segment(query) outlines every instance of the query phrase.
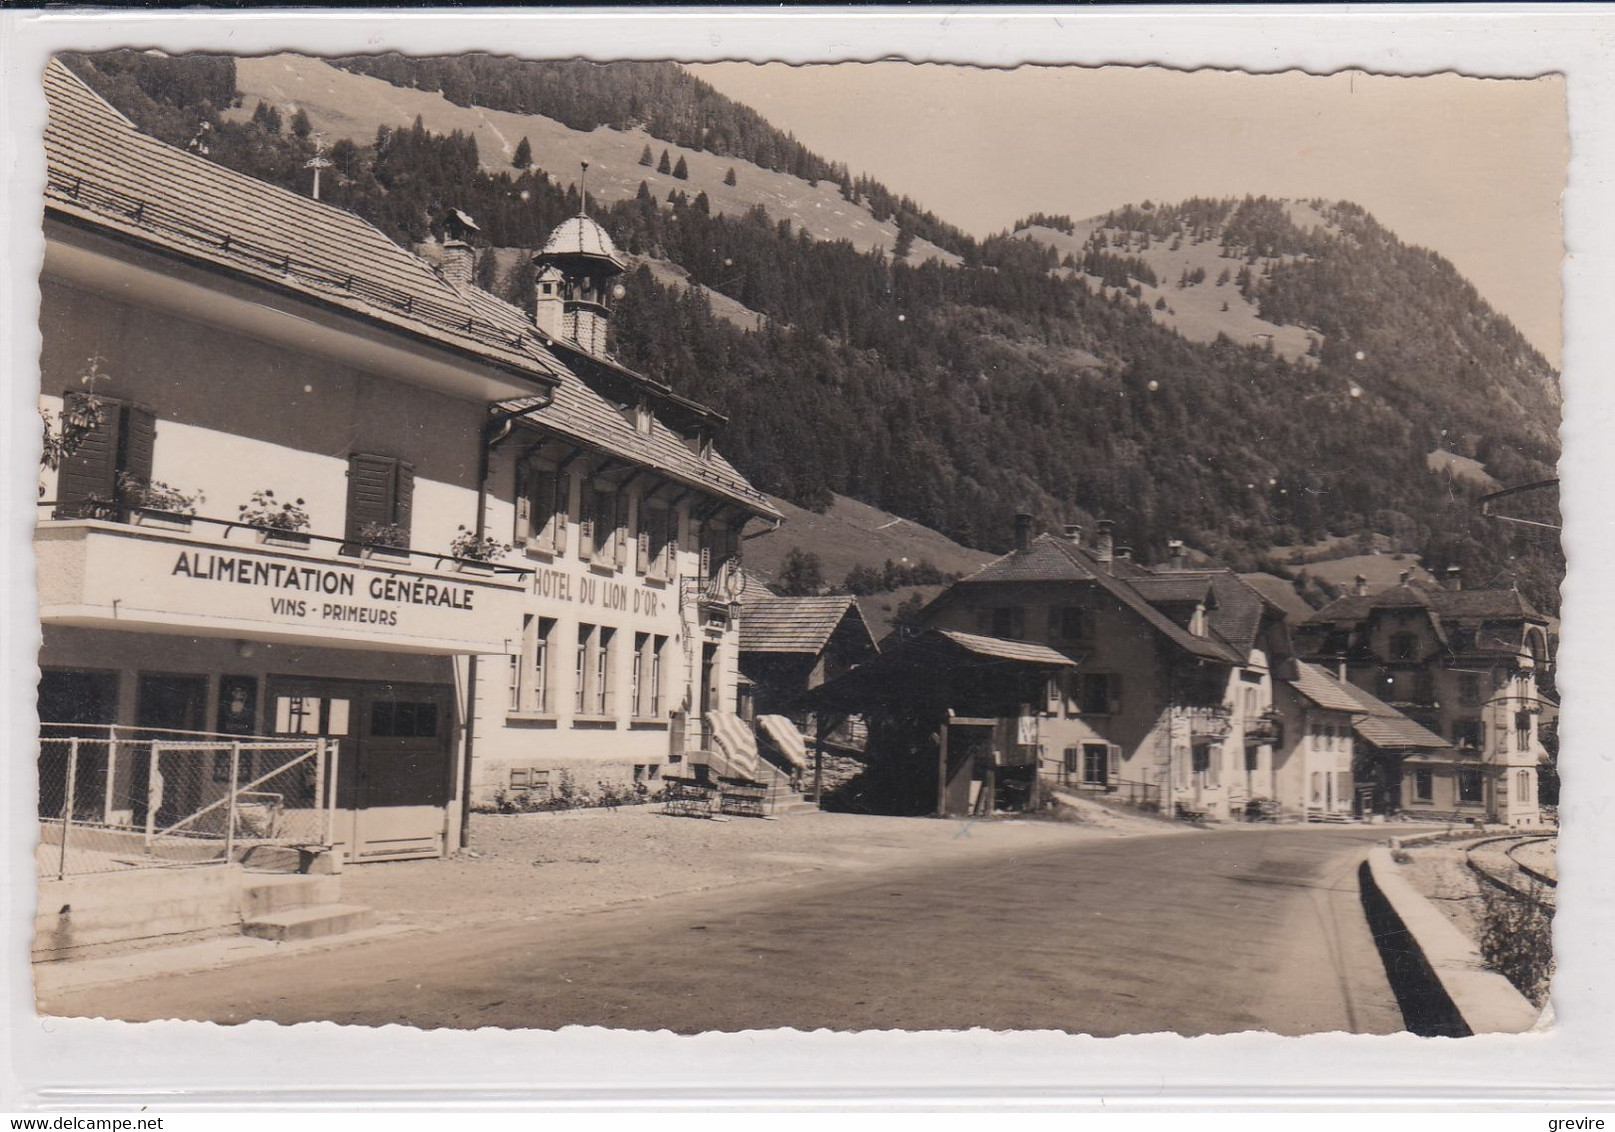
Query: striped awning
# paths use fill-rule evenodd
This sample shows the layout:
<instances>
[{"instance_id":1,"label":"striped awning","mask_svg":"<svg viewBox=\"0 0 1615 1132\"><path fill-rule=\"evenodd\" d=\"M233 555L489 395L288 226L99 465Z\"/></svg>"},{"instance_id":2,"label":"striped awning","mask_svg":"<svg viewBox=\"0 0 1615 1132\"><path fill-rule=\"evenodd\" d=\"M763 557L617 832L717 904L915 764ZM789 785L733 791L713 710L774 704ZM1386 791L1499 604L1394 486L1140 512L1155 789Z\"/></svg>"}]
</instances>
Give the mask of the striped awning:
<instances>
[{"instance_id":1,"label":"striped awning","mask_svg":"<svg viewBox=\"0 0 1615 1132\"><path fill-rule=\"evenodd\" d=\"M787 717L780 715L759 715L756 723L774 743L793 766L799 769L807 767L806 745L802 736L796 727Z\"/></svg>"},{"instance_id":2,"label":"striped awning","mask_svg":"<svg viewBox=\"0 0 1615 1132\"><path fill-rule=\"evenodd\" d=\"M755 735L750 725L732 713L711 710L705 717L716 751L724 765L720 769L727 777L757 778L759 757Z\"/></svg>"}]
</instances>

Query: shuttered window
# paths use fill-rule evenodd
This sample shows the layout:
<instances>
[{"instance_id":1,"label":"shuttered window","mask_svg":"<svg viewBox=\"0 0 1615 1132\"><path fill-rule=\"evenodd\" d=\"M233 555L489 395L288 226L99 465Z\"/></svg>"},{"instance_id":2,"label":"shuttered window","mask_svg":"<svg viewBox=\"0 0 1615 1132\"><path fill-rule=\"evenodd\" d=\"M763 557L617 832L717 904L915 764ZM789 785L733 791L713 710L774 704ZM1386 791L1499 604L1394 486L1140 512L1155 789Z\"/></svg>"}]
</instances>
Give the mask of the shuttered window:
<instances>
[{"instance_id":1,"label":"shuttered window","mask_svg":"<svg viewBox=\"0 0 1615 1132\"><path fill-rule=\"evenodd\" d=\"M120 475L141 485L151 482L155 443L155 415L147 408L102 397L102 423L87 433L73 453L61 462L57 486L58 516L116 518L120 509ZM72 392L64 394L64 401L82 398L83 394Z\"/></svg>"},{"instance_id":2,"label":"shuttered window","mask_svg":"<svg viewBox=\"0 0 1615 1132\"><path fill-rule=\"evenodd\" d=\"M516 468L514 545L552 554L564 553L566 548L570 498L570 475L523 461Z\"/></svg>"},{"instance_id":3,"label":"shuttered window","mask_svg":"<svg viewBox=\"0 0 1615 1132\"><path fill-rule=\"evenodd\" d=\"M410 541L414 471L413 466L396 458L355 452L349 459L347 503L344 553L356 553L360 544L379 540L364 537L365 528L396 527L402 530L378 541L390 546L408 546Z\"/></svg>"}]
</instances>

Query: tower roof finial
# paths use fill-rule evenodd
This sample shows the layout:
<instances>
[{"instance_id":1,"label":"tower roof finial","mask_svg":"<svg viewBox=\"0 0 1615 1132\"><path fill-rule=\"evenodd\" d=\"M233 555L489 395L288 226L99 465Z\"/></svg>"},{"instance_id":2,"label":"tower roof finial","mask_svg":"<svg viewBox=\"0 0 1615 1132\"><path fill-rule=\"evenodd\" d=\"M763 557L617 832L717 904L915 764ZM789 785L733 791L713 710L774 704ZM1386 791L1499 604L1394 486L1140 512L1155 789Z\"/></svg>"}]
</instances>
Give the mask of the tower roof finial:
<instances>
[{"instance_id":1,"label":"tower roof finial","mask_svg":"<svg viewBox=\"0 0 1615 1132\"><path fill-rule=\"evenodd\" d=\"M581 164L582 171L580 180L581 184L581 194L582 206L580 215L587 216L588 204L587 181L587 173L589 166L589 162L585 159Z\"/></svg>"}]
</instances>

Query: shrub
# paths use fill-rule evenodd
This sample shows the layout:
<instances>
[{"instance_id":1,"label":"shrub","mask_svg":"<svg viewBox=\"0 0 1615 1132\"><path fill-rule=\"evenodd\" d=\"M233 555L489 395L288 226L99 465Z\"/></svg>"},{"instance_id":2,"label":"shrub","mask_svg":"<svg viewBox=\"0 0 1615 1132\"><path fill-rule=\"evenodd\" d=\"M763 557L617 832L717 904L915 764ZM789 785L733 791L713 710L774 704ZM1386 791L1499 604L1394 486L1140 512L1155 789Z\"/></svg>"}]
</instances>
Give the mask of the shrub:
<instances>
[{"instance_id":1,"label":"shrub","mask_svg":"<svg viewBox=\"0 0 1615 1132\"><path fill-rule=\"evenodd\" d=\"M1504 976L1534 1005L1541 1007L1546 1003L1553 969L1552 921L1554 912L1541 901L1541 885L1534 882L1526 892L1506 891L1487 885L1482 887L1480 951L1487 965Z\"/></svg>"},{"instance_id":2,"label":"shrub","mask_svg":"<svg viewBox=\"0 0 1615 1132\"><path fill-rule=\"evenodd\" d=\"M277 501L272 490L261 489L252 493L248 504L239 505L238 521L247 526L263 530L276 530L298 532L306 530L310 524L310 518L304 507L306 502L301 498L283 503Z\"/></svg>"}]
</instances>

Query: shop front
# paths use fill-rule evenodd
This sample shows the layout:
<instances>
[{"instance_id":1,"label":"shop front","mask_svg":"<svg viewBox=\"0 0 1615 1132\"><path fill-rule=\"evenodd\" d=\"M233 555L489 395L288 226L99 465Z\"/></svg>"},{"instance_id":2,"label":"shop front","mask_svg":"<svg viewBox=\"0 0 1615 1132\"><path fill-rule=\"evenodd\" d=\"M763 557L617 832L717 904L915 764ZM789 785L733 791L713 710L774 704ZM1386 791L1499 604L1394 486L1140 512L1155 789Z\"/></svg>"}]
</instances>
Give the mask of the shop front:
<instances>
[{"instance_id":1,"label":"shop front","mask_svg":"<svg viewBox=\"0 0 1615 1132\"><path fill-rule=\"evenodd\" d=\"M163 532L98 520L43 522L35 532L43 636L38 712L46 735L83 735L85 751L112 751L113 758L88 757L75 773L76 812L108 825L148 826L147 810L160 805L165 828L205 809L232 777L224 759L235 758L237 784L254 783L253 743L306 741L329 754L274 782L277 797L300 794L331 809L320 835L354 861L439 855L457 842L468 656L515 653L527 572L509 568L482 578L460 573L422 555L386 567L339 553L339 541L313 539L301 548L260 546L256 532L221 524L194 532ZM166 764L159 779L145 759L155 740L172 743L175 758L194 747L195 759ZM42 807L51 788L42 764Z\"/></svg>"}]
</instances>

